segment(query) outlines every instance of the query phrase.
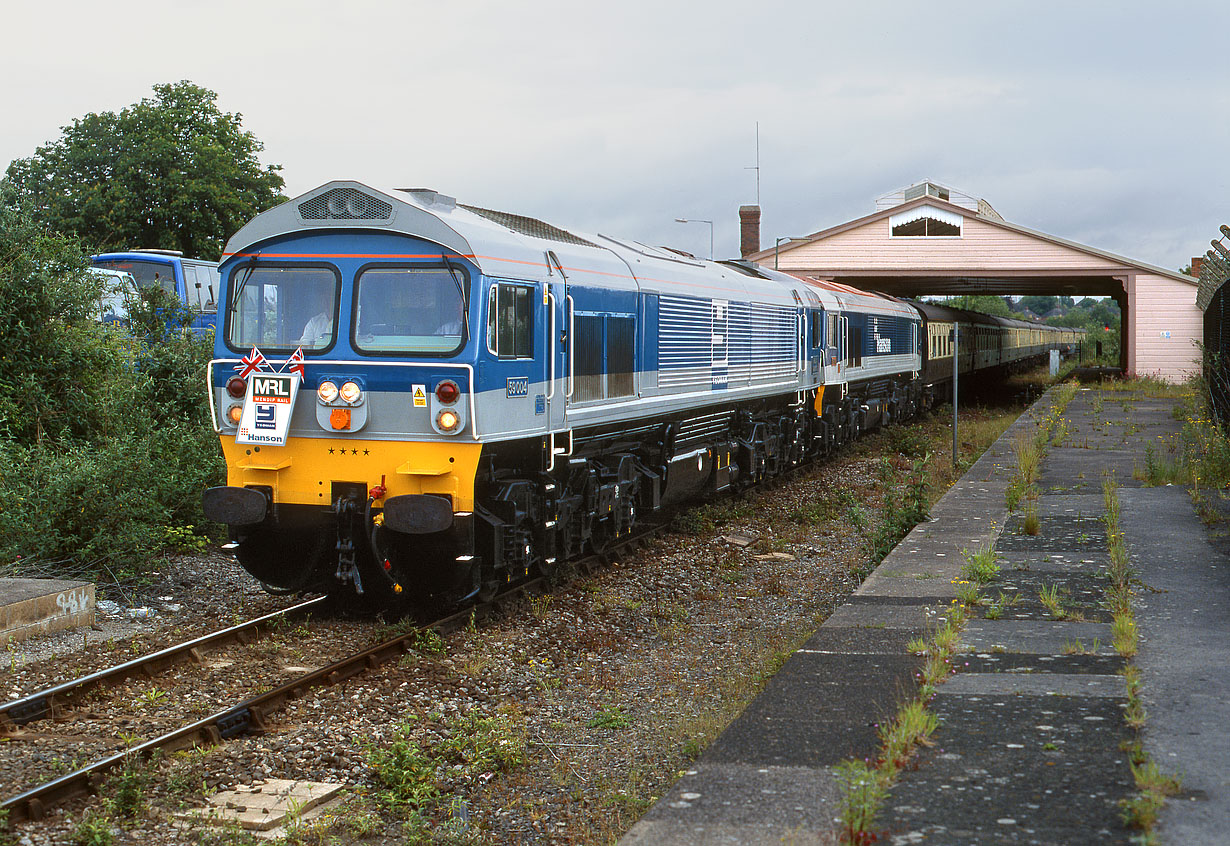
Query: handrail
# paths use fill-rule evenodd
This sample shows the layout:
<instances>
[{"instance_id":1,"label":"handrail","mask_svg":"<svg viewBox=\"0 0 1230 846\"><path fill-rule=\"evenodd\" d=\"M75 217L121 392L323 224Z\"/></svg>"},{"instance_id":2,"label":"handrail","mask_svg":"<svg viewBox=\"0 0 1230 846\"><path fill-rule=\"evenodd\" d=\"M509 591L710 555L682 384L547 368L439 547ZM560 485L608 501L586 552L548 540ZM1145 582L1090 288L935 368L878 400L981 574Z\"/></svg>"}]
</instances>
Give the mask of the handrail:
<instances>
[{"instance_id":1,"label":"handrail","mask_svg":"<svg viewBox=\"0 0 1230 846\"><path fill-rule=\"evenodd\" d=\"M565 395L566 399L571 399L574 393L575 381L575 348L576 344L575 331L575 303L571 295L566 295L566 300L568 307L568 319L569 323L568 334L568 385Z\"/></svg>"},{"instance_id":2,"label":"handrail","mask_svg":"<svg viewBox=\"0 0 1230 846\"><path fill-rule=\"evenodd\" d=\"M556 300L553 294L548 291L549 319L548 338L545 347L546 353L549 360L549 377L546 398L549 402L554 397L554 385L556 377L556 366L555 362L556 354L554 343L556 335Z\"/></svg>"}]
</instances>

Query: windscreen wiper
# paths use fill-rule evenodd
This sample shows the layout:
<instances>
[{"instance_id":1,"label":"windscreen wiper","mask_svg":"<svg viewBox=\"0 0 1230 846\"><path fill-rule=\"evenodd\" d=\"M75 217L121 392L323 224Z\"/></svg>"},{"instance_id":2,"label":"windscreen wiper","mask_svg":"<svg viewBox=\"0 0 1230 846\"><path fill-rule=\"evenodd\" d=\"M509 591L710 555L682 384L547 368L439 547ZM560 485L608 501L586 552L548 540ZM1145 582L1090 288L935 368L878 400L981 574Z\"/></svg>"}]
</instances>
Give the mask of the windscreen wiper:
<instances>
[{"instance_id":1,"label":"windscreen wiper","mask_svg":"<svg viewBox=\"0 0 1230 846\"><path fill-rule=\"evenodd\" d=\"M251 257L251 262L245 269L243 275L232 294L230 299L229 310L233 313L238 303L239 297L253 272L260 255L259 251Z\"/></svg>"}]
</instances>

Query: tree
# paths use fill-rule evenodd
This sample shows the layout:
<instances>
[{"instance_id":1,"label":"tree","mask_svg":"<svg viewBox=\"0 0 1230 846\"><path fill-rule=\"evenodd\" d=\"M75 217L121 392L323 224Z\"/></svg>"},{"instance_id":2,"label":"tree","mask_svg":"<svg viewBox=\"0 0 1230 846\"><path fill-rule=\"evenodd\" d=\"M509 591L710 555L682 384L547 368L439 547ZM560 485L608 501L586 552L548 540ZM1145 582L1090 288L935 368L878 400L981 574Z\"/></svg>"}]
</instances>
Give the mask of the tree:
<instances>
[{"instance_id":1,"label":"tree","mask_svg":"<svg viewBox=\"0 0 1230 846\"><path fill-rule=\"evenodd\" d=\"M241 126L241 114L223 113L216 104L217 94L187 81L153 86L156 94L118 112L89 113L63 129L62 137L38 148L30 158L13 160L0 187L6 205L16 206L32 219L51 230L78 236L90 249L101 251L131 248L177 249L190 256L218 259L224 240L254 215L282 201L280 165L262 166L256 157L264 145Z\"/></svg>"},{"instance_id":2,"label":"tree","mask_svg":"<svg viewBox=\"0 0 1230 846\"><path fill-rule=\"evenodd\" d=\"M962 295L953 297L943 304L950 307L964 309L989 315L1006 317L1010 315L1010 310L1002 297L987 295Z\"/></svg>"},{"instance_id":3,"label":"tree","mask_svg":"<svg viewBox=\"0 0 1230 846\"><path fill-rule=\"evenodd\" d=\"M1057 307L1059 303L1058 297L1042 295L1027 295L1020 298L1019 304L1022 308L1027 309L1036 315L1041 316L1045 315Z\"/></svg>"}]
</instances>

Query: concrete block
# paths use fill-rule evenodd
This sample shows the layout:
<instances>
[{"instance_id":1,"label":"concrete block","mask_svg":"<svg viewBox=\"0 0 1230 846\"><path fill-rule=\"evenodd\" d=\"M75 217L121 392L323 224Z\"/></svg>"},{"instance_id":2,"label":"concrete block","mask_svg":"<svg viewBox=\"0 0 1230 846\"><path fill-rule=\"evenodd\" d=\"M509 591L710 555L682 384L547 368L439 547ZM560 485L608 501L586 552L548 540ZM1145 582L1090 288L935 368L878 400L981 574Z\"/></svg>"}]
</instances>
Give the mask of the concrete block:
<instances>
[{"instance_id":1,"label":"concrete block","mask_svg":"<svg viewBox=\"0 0 1230 846\"><path fill-rule=\"evenodd\" d=\"M37 579L0 579L0 640L6 643L22 641L34 636L72 629L93 624L95 620L95 585L87 582Z\"/></svg>"}]
</instances>

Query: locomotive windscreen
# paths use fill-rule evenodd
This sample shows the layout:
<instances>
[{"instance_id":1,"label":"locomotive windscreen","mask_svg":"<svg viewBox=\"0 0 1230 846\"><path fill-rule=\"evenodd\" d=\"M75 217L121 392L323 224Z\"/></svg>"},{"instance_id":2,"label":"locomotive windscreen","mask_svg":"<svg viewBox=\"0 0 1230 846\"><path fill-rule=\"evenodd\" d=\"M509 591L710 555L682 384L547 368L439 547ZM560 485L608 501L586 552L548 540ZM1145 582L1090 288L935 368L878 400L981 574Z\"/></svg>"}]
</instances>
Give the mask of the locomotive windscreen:
<instances>
[{"instance_id":1,"label":"locomotive windscreen","mask_svg":"<svg viewBox=\"0 0 1230 846\"><path fill-rule=\"evenodd\" d=\"M365 352L387 352L433 354L448 354L461 346L465 321L465 302L459 280L446 268L387 268L373 267L362 271L357 280L357 315L356 348Z\"/></svg>"},{"instance_id":2,"label":"locomotive windscreen","mask_svg":"<svg viewBox=\"0 0 1230 846\"><path fill-rule=\"evenodd\" d=\"M305 351L322 350L331 346L336 335L338 276L332 269L319 267L239 267L232 276L226 339L231 349L246 350L251 347L292 350L301 345Z\"/></svg>"}]
</instances>

